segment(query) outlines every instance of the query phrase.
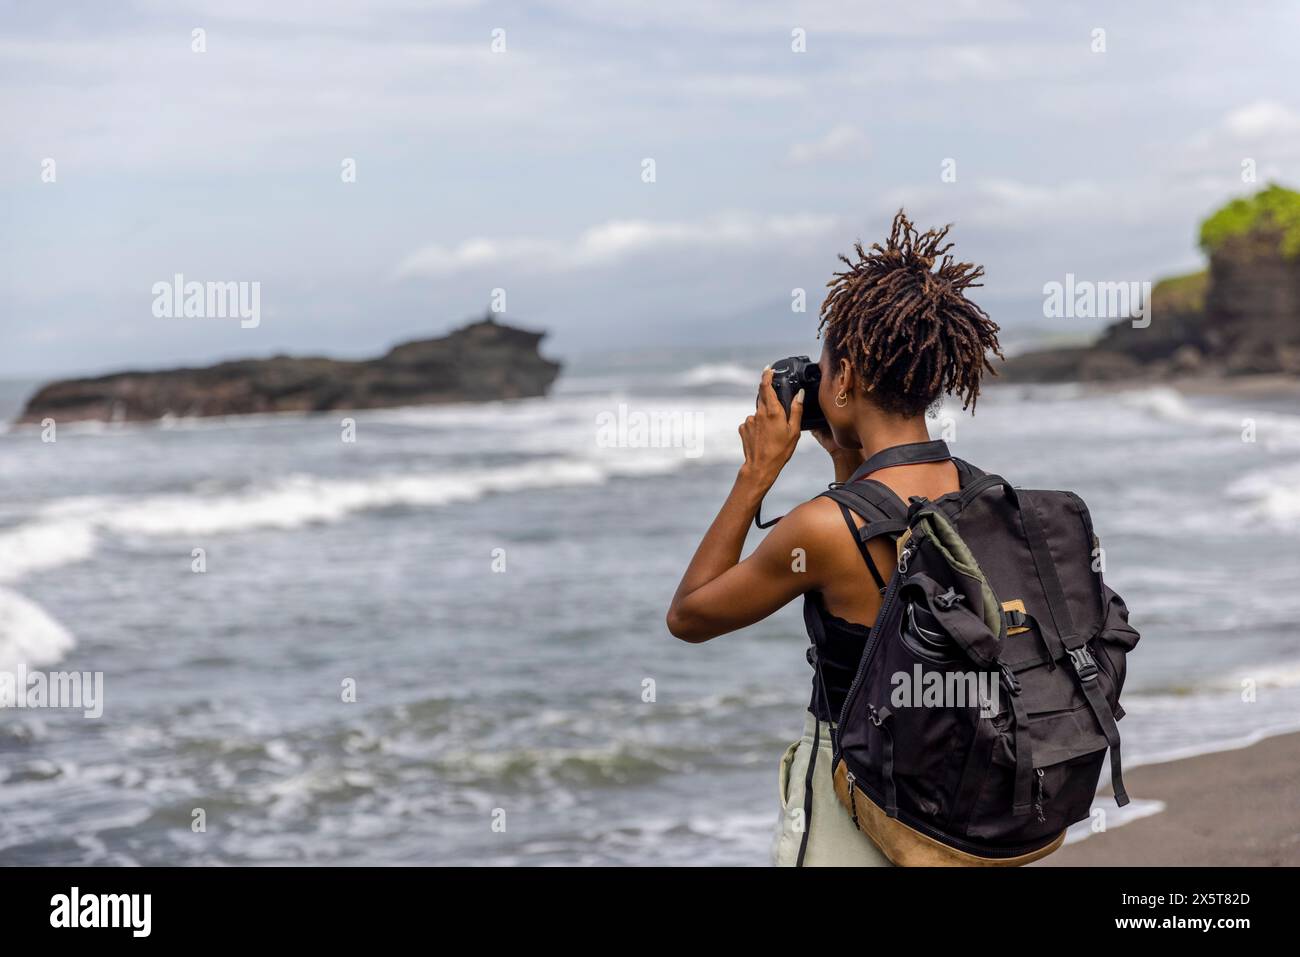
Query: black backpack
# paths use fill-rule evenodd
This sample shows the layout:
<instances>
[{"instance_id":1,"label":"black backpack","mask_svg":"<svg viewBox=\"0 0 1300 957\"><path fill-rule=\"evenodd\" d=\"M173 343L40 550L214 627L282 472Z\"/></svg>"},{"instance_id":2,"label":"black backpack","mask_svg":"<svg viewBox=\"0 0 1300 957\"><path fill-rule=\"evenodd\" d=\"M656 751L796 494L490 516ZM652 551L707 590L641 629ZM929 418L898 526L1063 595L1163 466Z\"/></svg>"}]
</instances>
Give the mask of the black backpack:
<instances>
[{"instance_id":1,"label":"black backpack","mask_svg":"<svg viewBox=\"0 0 1300 957\"><path fill-rule=\"evenodd\" d=\"M887 534L897 542L898 565L888 584L832 738L835 791L857 825L897 864L1022 864L1060 847L1068 825L1088 817L1108 748L1114 796L1119 806L1128 803L1122 780L1118 726L1127 652L1139 641L1122 599L1101 580L1098 542L1084 501L1071 492L1019 489L950 455L943 441L888 448L865 462L849 481L822 493L862 516L861 541ZM961 489L933 501L915 497L906 505L891 490L865 476L890 465L949 460L959 469Z\"/></svg>"}]
</instances>

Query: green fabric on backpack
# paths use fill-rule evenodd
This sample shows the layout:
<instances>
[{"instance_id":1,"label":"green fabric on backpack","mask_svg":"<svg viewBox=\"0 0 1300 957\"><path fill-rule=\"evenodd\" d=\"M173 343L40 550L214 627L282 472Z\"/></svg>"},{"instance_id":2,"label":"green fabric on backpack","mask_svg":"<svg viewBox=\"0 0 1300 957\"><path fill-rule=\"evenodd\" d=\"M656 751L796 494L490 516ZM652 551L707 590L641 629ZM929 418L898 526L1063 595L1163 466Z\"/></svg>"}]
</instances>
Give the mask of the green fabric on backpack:
<instances>
[{"instance_id":1,"label":"green fabric on backpack","mask_svg":"<svg viewBox=\"0 0 1300 957\"><path fill-rule=\"evenodd\" d=\"M947 563L959 574L977 581L982 601L982 616L991 633L998 637L1001 632L1002 617L1000 603L970 549L943 514L934 510L927 510L917 518L925 524L928 536Z\"/></svg>"}]
</instances>

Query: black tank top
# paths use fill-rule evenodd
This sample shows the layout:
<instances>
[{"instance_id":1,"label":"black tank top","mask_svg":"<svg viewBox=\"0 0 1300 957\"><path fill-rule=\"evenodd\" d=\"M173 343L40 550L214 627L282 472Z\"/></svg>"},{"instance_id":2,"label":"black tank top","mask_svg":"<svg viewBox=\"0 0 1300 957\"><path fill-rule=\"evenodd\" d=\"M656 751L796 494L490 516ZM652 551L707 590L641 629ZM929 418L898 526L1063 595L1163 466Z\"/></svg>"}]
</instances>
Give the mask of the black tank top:
<instances>
[{"instance_id":1,"label":"black tank top","mask_svg":"<svg viewBox=\"0 0 1300 957\"><path fill-rule=\"evenodd\" d=\"M871 627L842 619L829 613L819 592L810 592L805 595L805 615L814 614L821 620L822 639L817 642L817 653L821 659L822 673L826 694L824 699L820 684L814 677L812 698L808 710L820 720L837 722L850 686L853 680ZM810 664L812 650L810 646L809 652Z\"/></svg>"},{"instance_id":2,"label":"black tank top","mask_svg":"<svg viewBox=\"0 0 1300 957\"><path fill-rule=\"evenodd\" d=\"M808 653L809 662L816 668L814 653L821 662L821 682L814 676L812 697L808 709L820 720L837 722L846 697L857 670L871 626L848 621L830 613L820 592L805 593L804 616L811 644ZM858 540L857 527L848 508L841 504L840 509L878 589L883 592L885 583L865 544Z\"/></svg>"}]
</instances>

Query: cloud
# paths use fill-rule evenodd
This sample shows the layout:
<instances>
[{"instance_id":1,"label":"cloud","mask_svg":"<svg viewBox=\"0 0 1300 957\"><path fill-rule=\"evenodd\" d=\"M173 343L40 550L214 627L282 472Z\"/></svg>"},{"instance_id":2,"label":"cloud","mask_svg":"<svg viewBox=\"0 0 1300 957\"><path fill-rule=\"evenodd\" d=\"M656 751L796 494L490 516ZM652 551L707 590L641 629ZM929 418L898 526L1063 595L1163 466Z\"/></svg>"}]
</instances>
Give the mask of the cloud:
<instances>
[{"instance_id":1,"label":"cloud","mask_svg":"<svg viewBox=\"0 0 1300 957\"><path fill-rule=\"evenodd\" d=\"M795 27L804 28L813 42L830 42L838 36L923 36L946 30L957 32L969 24L1004 24L1025 20L1035 8L1024 0L951 0L943 4L876 5L867 16L856 6L836 0L805 0L797 5L752 3L745 0L719 0L705 5L693 0L659 0L653 4L619 5L597 0L552 0L550 5L571 19L593 25L668 31L679 35L683 30L724 35L768 35L783 45L788 44L790 32Z\"/></svg>"},{"instance_id":2,"label":"cloud","mask_svg":"<svg viewBox=\"0 0 1300 957\"><path fill-rule=\"evenodd\" d=\"M1058 223L1102 225L1125 219L1130 211L1130 204L1143 194L1139 183L1121 192L1087 179L1078 179L1046 185L1007 178L990 178L972 182L891 190L882 194L891 208L905 207L910 217L922 228L951 222L967 226L977 224L985 231L1014 233L1042 230Z\"/></svg>"},{"instance_id":3,"label":"cloud","mask_svg":"<svg viewBox=\"0 0 1300 957\"><path fill-rule=\"evenodd\" d=\"M1146 277L1195 257L1196 220L1244 186L1243 165L1288 183L1300 168L1300 68L1287 45L1300 20L1296 6L1273 1L1245 19L1207 0L1192 0L1176 23L1139 5L1110 5L1108 54L1091 53L1088 33L1098 21L1077 1L1051 11L1023 0L957 0L863 11L835 0L806 0L796 5L670 0L635 7L590 0L498 5L458 0L283 0L145 0L103 5L80 2L76 18L41 5L16 5L0 43L0 111L8 121L0 162L0 234L10 261L0 280L0 310L24 317L25 327L57 329L67 345L0 353L3 370L211 358L211 349L237 349L204 328L135 325L141 288L176 272L262 280L287 318L261 327L267 349L358 349L482 307L483 287L510 286L511 309L556 331L581 330L625 345L632 328L672 316L700 321L818 286L854 239L881 240L900 205L922 226L953 222L962 256L989 265L989 297L1034 293L1060 273ZM647 191L636 163L650 155L672 174ZM357 159L359 180L345 185L338 174L344 157ZM58 183L39 182L42 158L58 160ZM941 160L959 159L958 182L940 182ZM491 52L491 29L508 30L509 53ZM115 322L136 333L128 346L107 341ZM207 53L191 52L190 29L207 29ZM807 53L791 50L793 28L807 30Z\"/></svg>"},{"instance_id":4,"label":"cloud","mask_svg":"<svg viewBox=\"0 0 1300 957\"><path fill-rule=\"evenodd\" d=\"M787 156L787 164L795 166L803 166L826 162L835 162L866 158L870 152L870 145L867 137L860 129L848 124L839 124L819 139L812 142L792 144Z\"/></svg>"},{"instance_id":5,"label":"cloud","mask_svg":"<svg viewBox=\"0 0 1300 957\"><path fill-rule=\"evenodd\" d=\"M1235 136L1247 138L1300 131L1300 114L1276 101L1262 100L1231 111L1225 118L1222 125L1227 132Z\"/></svg>"},{"instance_id":6,"label":"cloud","mask_svg":"<svg viewBox=\"0 0 1300 957\"><path fill-rule=\"evenodd\" d=\"M395 17L429 15L478 6L478 0L369 0L365 3L358 3L353 0L279 0L275 3L267 3L262 0L222 0L218 4L208 0L135 0L137 9L164 16L180 14L202 18L194 22L232 22L240 24L283 24L291 26L309 24L317 30L344 29L381 25Z\"/></svg>"},{"instance_id":7,"label":"cloud","mask_svg":"<svg viewBox=\"0 0 1300 957\"><path fill-rule=\"evenodd\" d=\"M696 252L725 249L779 248L794 241L830 235L840 222L837 216L814 214L762 216L751 213L729 213L695 221L655 221L640 219L613 220L591 226L571 240L521 237L497 239L476 236L453 245L431 244L418 248L404 258L394 270L395 278L442 278L470 271L508 264L529 271L579 270L611 266L640 255L662 251L685 250Z\"/></svg>"},{"instance_id":8,"label":"cloud","mask_svg":"<svg viewBox=\"0 0 1300 957\"><path fill-rule=\"evenodd\" d=\"M174 170L187 177L250 171L299 170L348 154L428 150L427 143L450 135L512 141L525 148L579 122L565 113L581 80L578 72L521 49L500 56L490 52L489 35L458 34L452 39L392 33L357 37L324 31L305 42L287 43L277 30L208 26L206 53L193 52L189 31L146 24L98 35L0 37L0 107L5 113L7 141L17 155L53 158L91 173L130 170Z\"/></svg>"},{"instance_id":9,"label":"cloud","mask_svg":"<svg viewBox=\"0 0 1300 957\"><path fill-rule=\"evenodd\" d=\"M1226 188L1241 191L1254 185L1241 181L1241 172L1249 163L1255 171L1256 181L1270 180L1295 181L1295 164L1300 161L1300 112L1277 100L1259 99L1234 108L1225 113L1214 126L1200 130L1186 141L1186 147L1177 154L1176 168L1190 180L1220 193Z\"/></svg>"}]
</instances>

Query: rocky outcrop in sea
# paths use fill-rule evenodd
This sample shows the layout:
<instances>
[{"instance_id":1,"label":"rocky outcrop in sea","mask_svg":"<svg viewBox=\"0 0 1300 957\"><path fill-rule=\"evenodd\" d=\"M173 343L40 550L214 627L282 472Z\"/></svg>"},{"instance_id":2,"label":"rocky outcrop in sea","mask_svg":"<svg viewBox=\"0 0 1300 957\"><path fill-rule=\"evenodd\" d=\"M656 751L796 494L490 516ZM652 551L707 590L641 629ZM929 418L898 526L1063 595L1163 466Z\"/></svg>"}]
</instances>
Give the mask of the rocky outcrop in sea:
<instances>
[{"instance_id":1,"label":"rocky outcrop in sea","mask_svg":"<svg viewBox=\"0 0 1300 957\"><path fill-rule=\"evenodd\" d=\"M275 412L315 412L524 398L546 395L562 366L540 355L539 344L545 335L496 322L489 316L441 337L405 342L376 359L357 361L288 356L230 361L208 367L118 373L97 377L54 381L37 390L17 421L36 424L49 417L58 422L85 420L138 421L173 416L217 416Z\"/></svg>"}]
</instances>

